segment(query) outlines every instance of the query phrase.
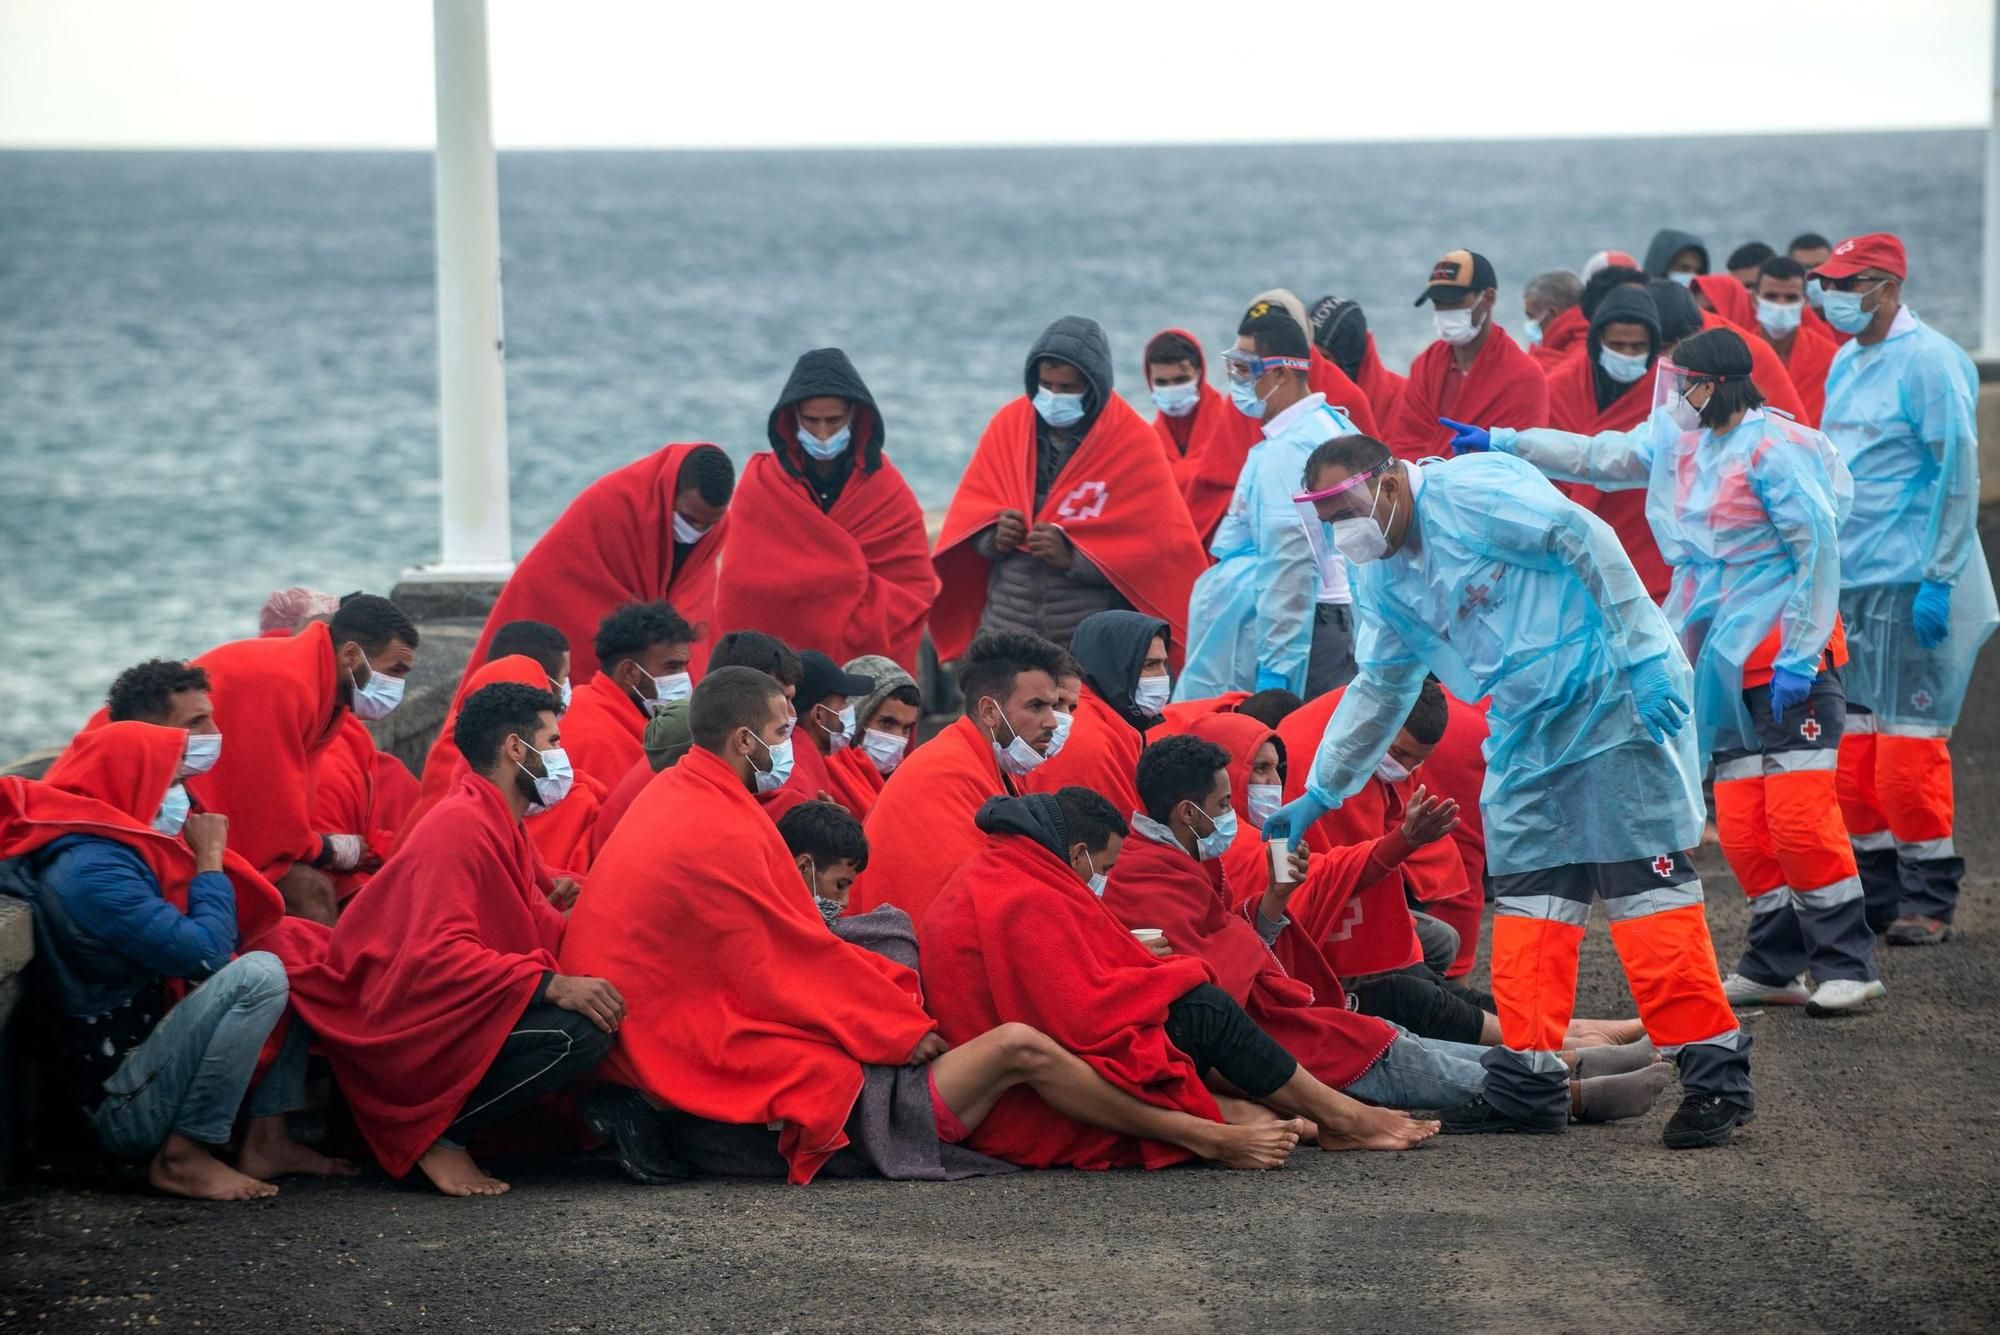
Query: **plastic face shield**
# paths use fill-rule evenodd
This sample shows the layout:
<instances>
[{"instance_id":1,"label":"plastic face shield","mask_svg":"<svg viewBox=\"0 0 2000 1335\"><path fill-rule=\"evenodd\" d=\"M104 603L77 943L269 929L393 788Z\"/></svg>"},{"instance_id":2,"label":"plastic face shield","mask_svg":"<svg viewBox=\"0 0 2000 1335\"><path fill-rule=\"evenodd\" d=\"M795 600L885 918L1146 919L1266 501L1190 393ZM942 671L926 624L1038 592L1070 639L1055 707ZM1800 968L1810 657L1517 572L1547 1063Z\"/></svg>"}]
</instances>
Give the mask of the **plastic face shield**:
<instances>
[{"instance_id":1,"label":"plastic face shield","mask_svg":"<svg viewBox=\"0 0 2000 1335\"><path fill-rule=\"evenodd\" d=\"M1332 537L1332 523L1340 520L1372 516L1378 497L1372 482L1387 468L1386 464L1349 477L1322 489L1297 493L1292 499L1308 541L1321 585L1330 583L1341 559Z\"/></svg>"}]
</instances>

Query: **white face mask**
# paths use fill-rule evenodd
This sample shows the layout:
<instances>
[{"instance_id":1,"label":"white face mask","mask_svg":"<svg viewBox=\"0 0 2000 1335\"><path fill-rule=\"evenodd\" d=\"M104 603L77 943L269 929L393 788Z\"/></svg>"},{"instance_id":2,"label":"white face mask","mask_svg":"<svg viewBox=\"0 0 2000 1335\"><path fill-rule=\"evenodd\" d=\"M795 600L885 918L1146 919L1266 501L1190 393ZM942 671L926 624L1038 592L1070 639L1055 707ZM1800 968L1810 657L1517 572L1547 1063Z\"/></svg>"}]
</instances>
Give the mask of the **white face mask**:
<instances>
[{"instance_id":1,"label":"white face mask","mask_svg":"<svg viewBox=\"0 0 2000 1335\"><path fill-rule=\"evenodd\" d=\"M1256 784L1247 785L1246 805L1250 820L1260 830L1265 820L1282 805L1282 784Z\"/></svg>"},{"instance_id":2,"label":"white face mask","mask_svg":"<svg viewBox=\"0 0 2000 1335\"><path fill-rule=\"evenodd\" d=\"M1060 753L1070 734L1073 724L1073 715L1057 710L1055 714L1054 732L1046 754L1046 758L1053 758Z\"/></svg>"},{"instance_id":3,"label":"white face mask","mask_svg":"<svg viewBox=\"0 0 2000 1335\"><path fill-rule=\"evenodd\" d=\"M1101 898L1106 890L1107 875L1096 871L1094 864L1086 848L1085 852L1086 864L1090 871L1087 881L1088 888L1094 896Z\"/></svg>"},{"instance_id":4,"label":"white face mask","mask_svg":"<svg viewBox=\"0 0 2000 1335\"><path fill-rule=\"evenodd\" d=\"M676 510L673 514L672 525L675 542L686 544L694 543L704 536L708 529L697 526L687 519Z\"/></svg>"},{"instance_id":5,"label":"white face mask","mask_svg":"<svg viewBox=\"0 0 2000 1335\"><path fill-rule=\"evenodd\" d=\"M1684 432L1691 432L1700 428L1699 410L1687 400L1686 393L1674 395L1667 405L1668 415L1675 427Z\"/></svg>"},{"instance_id":6,"label":"white face mask","mask_svg":"<svg viewBox=\"0 0 2000 1335\"><path fill-rule=\"evenodd\" d=\"M654 715L663 712L668 704L677 701L690 699L692 691L691 675L687 671L653 678L656 692L655 698L647 703Z\"/></svg>"},{"instance_id":7,"label":"white face mask","mask_svg":"<svg viewBox=\"0 0 2000 1335\"><path fill-rule=\"evenodd\" d=\"M855 708L851 704L838 712L836 716L837 728L830 729L818 721L824 716L823 711L816 708L814 723L822 732L827 734L829 742L829 754L846 749L850 744L850 739L856 724Z\"/></svg>"},{"instance_id":8,"label":"white face mask","mask_svg":"<svg viewBox=\"0 0 2000 1335\"><path fill-rule=\"evenodd\" d=\"M752 739L765 749L770 761L770 769L757 769L753 762L754 780L757 792L764 793L773 791L784 786L792 776L795 758L793 737L789 736L774 745L765 742L752 731Z\"/></svg>"},{"instance_id":9,"label":"white face mask","mask_svg":"<svg viewBox=\"0 0 2000 1335\"><path fill-rule=\"evenodd\" d=\"M218 762L222 749L222 734L217 732L205 734L189 734L185 745L183 758L179 771L180 778L207 773Z\"/></svg>"},{"instance_id":10,"label":"white face mask","mask_svg":"<svg viewBox=\"0 0 2000 1335\"><path fill-rule=\"evenodd\" d=\"M1138 713L1151 717L1160 717L1170 697L1172 683L1170 675L1163 675L1139 678L1134 694L1134 706Z\"/></svg>"},{"instance_id":11,"label":"white face mask","mask_svg":"<svg viewBox=\"0 0 2000 1335\"><path fill-rule=\"evenodd\" d=\"M536 751L545 771L542 775L537 775L518 761L516 766L531 777L537 795L529 808L531 814L546 811L558 804L570 793L574 780L574 771L565 751L558 746L544 751ZM525 740L517 737L528 750L535 751Z\"/></svg>"},{"instance_id":12,"label":"white face mask","mask_svg":"<svg viewBox=\"0 0 2000 1335\"><path fill-rule=\"evenodd\" d=\"M1010 741L1003 747L996 737L992 742L999 766L1007 773L1016 777L1025 776L1044 762L1048 758L1037 750L1023 737L1015 731ZM1001 724L1012 730L998 704L994 701L1001 714Z\"/></svg>"},{"instance_id":13,"label":"white face mask","mask_svg":"<svg viewBox=\"0 0 2000 1335\"><path fill-rule=\"evenodd\" d=\"M167 790L161 808L151 822L153 830L171 836L179 835L191 810L191 801L187 792L181 784L175 783Z\"/></svg>"},{"instance_id":14,"label":"white face mask","mask_svg":"<svg viewBox=\"0 0 2000 1335\"><path fill-rule=\"evenodd\" d=\"M1378 560L1387 553L1388 546L1385 528L1377 525L1373 517L1373 505L1370 514L1338 520L1332 524L1335 546L1348 561L1358 566ZM1389 523L1393 521L1399 501L1391 509ZM1379 504L1379 490L1376 495L1376 504Z\"/></svg>"},{"instance_id":15,"label":"white face mask","mask_svg":"<svg viewBox=\"0 0 2000 1335\"><path fill-rule=\"evenodd\" d=\"M1434 310L1434 323L1438 337L1451 346L1462 347L1474 341L1480 332L1481 324L1476 320L1473 309Z\"/></svg>"},{"instance_id":16,"label":"white face mask","mask_svg":"<svg viewBox=\"0 0 2000 1335\"><path fill-rule=\"evenodd\" d=\"M1781 303L1758 297L1757 302L1757 319L1765 332L1775 339L1784 337L1800 327L1805 303Z\"/></svg>"},{"instance_id":17,"label":"white face mask","mask_svg":"<svg viewBox=\"0 0 2000 1335\"><path fill-rule=\"evenodd\" d=\"M569 680L565 679L560 683L554 685L560 701L561 709L566 712L570 706L572 699L572 688Z\"/></svg>"},{"instance_id":18,"label":"white face mask","mask_svg":"<svg viewBox=\"0 0 2000 1335\"><path fill-rule=\"evenodd\" d=\"M1385 756L1376 769L1376 775L1385 782L1393 785L1408 779L1412 772L1390 757Z\"/></svg>"},{"instance_id":19,"label":"white face mask","mask_svg":"<svg viewBox=\"0 0 2000 1335\"><path fill-rule=\"evenodd\" d=\"M1693 280L1697 275L1690 271L1673 271L1668 276L1671 281L1685 288L1691 288Z\"/></svg>"},{"instance_id":20,"label":"white face mask","mask_svg":"<svg viewBox=\"0 0 2000 1335\"><path fill-rule=\"evenodd\" d=\"M908 738L871 728L865 730L861 742L861 748L878 772L886 777L898 767L907 753Z\"/></svg>"},{"instance_id":21,"label":"white face mask","mask_svg":"<svg viewBox=\"0 0 2000 1335\"><path fill-rule=\"evenodd\" d=\"M374 721L385 717L399 705L404 695L405 679L371 669L371 675L365 683L355 682L354 674L350 669L350 682L354 683L351 699L351 707L356 717L364 721Z\"/></svg>"},{"instance_id":22,"label":"white face mask","mask_svg":"<svg viewBox=\"0 0 2000 1335\"><path fill-rule=\"evenodd\" d=\"M1620 353L1609 347L1600 347L1599 364L1609 378L1620 384L1634 384L1645 375L1650 363L1649 357L1645 355L1632 355Z\"/></svg>"}]
</instances>

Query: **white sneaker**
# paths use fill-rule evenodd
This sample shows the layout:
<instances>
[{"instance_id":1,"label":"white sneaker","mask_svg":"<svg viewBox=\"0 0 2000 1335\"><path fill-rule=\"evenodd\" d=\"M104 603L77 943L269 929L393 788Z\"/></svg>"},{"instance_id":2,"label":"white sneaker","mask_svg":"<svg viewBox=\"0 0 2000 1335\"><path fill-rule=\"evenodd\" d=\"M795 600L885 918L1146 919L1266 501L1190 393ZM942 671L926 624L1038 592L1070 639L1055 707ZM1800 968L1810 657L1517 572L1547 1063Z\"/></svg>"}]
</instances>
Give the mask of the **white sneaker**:
<instances>
[{"instance_id":1,"label":"white sneaker","mask_svg":"<svg viewBox=\"0 0 2000 1335\"><path fill-rule=\"evenodd\" d=\"M1732 973L1724 979L1723 986L1726 998L1732 1006L1757 1005L1805 1005L1811 994L1801 979L1795 979L1782 986L1773 986L1750 979L1738 973Z\"/></svg>"},{"instance_id":2,"label":"white sneaker","mask_svg":"<svg viewBox=\"0 0 2000 1335\"><path fill-rule=\"evenodd\" d=\"M1879 980L1829 980L1818 987L1806 1005L1807 1015L1826 1016L1857 1008L1871 1000L1887 997L1886 986Z\"/></svg>"}]
</instances>

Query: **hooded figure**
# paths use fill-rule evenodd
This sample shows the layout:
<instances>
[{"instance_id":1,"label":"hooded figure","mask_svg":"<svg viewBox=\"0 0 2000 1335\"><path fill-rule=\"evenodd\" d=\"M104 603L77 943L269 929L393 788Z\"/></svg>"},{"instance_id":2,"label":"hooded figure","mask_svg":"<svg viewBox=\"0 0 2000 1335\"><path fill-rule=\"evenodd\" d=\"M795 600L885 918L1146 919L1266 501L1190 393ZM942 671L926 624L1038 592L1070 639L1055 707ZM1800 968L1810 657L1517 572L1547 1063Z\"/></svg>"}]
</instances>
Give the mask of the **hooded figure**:
<instances>
[{"instance_id":1,"label":"hooded figure","mask_svg":"<svg viewBox=\"0 0 2000 1335\"><path fill-rule=\"evenodd\" d=\"M769 450L748 461L731 509L736 517L716 581L715 623L730 630L755 629L842 660L864 653L883 653L913 668L922 629L937 590L922 513L903 477L883 453L886 430L872 395L844 352L830 347L801 355L768 419ZM848 404L849 420L823 439L802 422L801 406L818 399Z\"/></svg>"},{"instance_id":2,"label":"hooded figure","mask_svg":"<svg viewBox=\"0 0 2000 1335\"><path fill-rule=\"evenodd\" d=\"M1172 647L1171 629L1165 621L1133 612L1114 611L1095 614L1077 627L1070 649L1082 668L1083 685L1067 743L1026 778L1024 786L1035 792L1052 793L1069 784L1087 787L1109 798L1123 813L1139 809L1136 779L1137 763L1145 744L1143 732L1162 721L1158 713L1146 713L1135 704L1135 693L1152 641L1164 637L1169 651Z\"/></svg>"},{"instance_id":3,"label":"hooded figure","mask_svg":"<svg viewBox=\"0 0 2000 1335\"><path fill-rule=\"evenodd\" d=\"M1378 421L1388 418L1402 394L1404 377L1389 370L1380 360L1363 308L1357 302L1329 295L1319 298L1310 309L1310 333L1315 346L1361 389Z\"/></svg>"},{"instance_id":4,"label":"hooded figure","mask_svg":"<svg viewBox=\"0 0 2000 1335\"><path fill-rule=\"evenodd\" d=\"M1619 399L1635 394L1635 385L1643 390L1639 411L1641 418L1650 405L1651 391L1650 372L1658 357L1662 343L1658 309L1650 294L1635 287L1624 287L1607 294L1590 322L1585 346L1596 408L1601 412L1611 408ZM1603 329L1611 323L1639 324L1648 334L1647 373L1634 382L1620 382L1604 369L1601 358ZM1584 427L1569 427L1558 424L1558 429L1584 431ZM1552 417L1555 411L1554 388L1552 382Z\"/></svg>"},{"instance_id":5,"label":"hooded figure","mask_svg":"<svg viewBox=\"0 0 2000 1335\"><path fill-rule=\"evenodd\" d=\"M1672 261L1684 251L1695 251L1699 257L1701 274L1710 271L1709 252L1704 242L1693 234L1676 229L1664 228L1655 233L1647 248L1643 268L1648 275L1655 278L1667 278Z\"/></svg>"},{"instance_id":6,"label":"hooded figure","mask_svg":"<svg viewBox=\"0 0 2000 1335\"><path fill-rule=\"evenodd\" d=\"M1159 721L1160 714L1141 711L1135 706L1134 695L1149 648L1154 638L1164 638L1171 644L1171 631L1167 622L1136 613L1111 612L1095 615L1079 626L1071 642L1071 653L1083 667L1083 683L1132 727L1143 731Z\"/></svg>"},{"instance_id":7,"label":"hooded figure","mask_svg":"<svg viewBox=\"0 0 2000 1335\"><path fill-rule=\"evenodd\" d=\"M994 414L964 472L937 542L934 564L941 585L930 624L939 661L953 661L979 630L1023 630L1065 645L1078 624L1094 612L1131 607L1169 621L1182 639L1189 589L1207 562L1154 429L1113 390L1112 356L1102 329L1092 320L1070 315L1050 324L1024 362L1024 394ZM1074 368L1083 383L1079 418L1062 426L1051 425L1037 404L1045 360Z\"/></svg>"}]
</instances>

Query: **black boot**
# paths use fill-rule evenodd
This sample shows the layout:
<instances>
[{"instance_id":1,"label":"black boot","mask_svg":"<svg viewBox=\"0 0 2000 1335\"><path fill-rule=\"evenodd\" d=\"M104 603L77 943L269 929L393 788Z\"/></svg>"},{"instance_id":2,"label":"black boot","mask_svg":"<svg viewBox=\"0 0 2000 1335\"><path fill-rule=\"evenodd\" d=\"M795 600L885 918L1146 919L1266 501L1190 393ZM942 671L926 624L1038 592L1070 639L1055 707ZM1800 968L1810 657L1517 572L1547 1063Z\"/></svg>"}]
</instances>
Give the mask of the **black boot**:
<instances>
[{"instance_id":1,"label":"black boot","mask_svg":"<svg viewBox=\"0 0 2000 1335\"><path fill-rule=\"evenodd\" d=\"M631 1178L643 1184L660 1185L682 1182L693 1176L691 1171L673 1152L660 1115L636 1090L606 1083L584 1099L581 1106L591 1132L608 1143L621 1167Z\"/></svg>"},{"instance_id":2,"label":"black boot","mask_svg":"<svg viewBox=\"0 0 2000 1335\"><path fill-rule=\"evenodd\" d=\"M1752 1111L1729 1099L1716 1095L1688 1094L1665 1128L1663 1142L1669 1149L1685 1149L1718 1146L1729 1140L1734 1128L1753 1120Z\"/></svg>"}]
</instances>

